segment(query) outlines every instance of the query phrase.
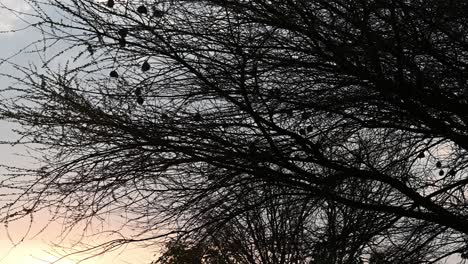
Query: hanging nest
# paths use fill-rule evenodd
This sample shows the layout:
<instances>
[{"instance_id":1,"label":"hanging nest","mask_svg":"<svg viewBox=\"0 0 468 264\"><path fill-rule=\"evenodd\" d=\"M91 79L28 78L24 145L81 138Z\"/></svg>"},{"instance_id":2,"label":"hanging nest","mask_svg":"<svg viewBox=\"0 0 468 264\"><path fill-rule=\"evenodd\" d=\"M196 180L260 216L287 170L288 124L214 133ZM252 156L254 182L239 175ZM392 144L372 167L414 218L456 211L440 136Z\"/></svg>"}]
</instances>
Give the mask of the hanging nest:
<instances>
[{"instance_id":1,"label":"hanging nest","mask_svg":"<svg viewBox=\"0 0 468 264\"><path fill-rule=\"evenodd\" d=\"M157 7L153 7L152 10L154 18L155 17L160 18L164 16L165 14L165 12L156 8Z\"/></svg>"},{"instance_id":2,"label":"hanging nest","mask_svg":"<svg viewBox=\"0 0 468 264\"><path fill-rule=\"evenodd\" d=\"M120 75L116 72L118 71L112 70L109 75L110 77L114 78L118 78L119 76Z\"/></svg>"},{"instance_id":3,"label":"hanging nest","mask_svg":"<svg viewBox=\"0 0 468 264\"><path fill-rule=\"evenodd\" d=\"M148 61L146 61L142 64L141 69L144 73L145 72L149 70L150 68L150 63L149 65Z\"/></svg>"},{"instance_id":4,"label":"hanging nest","mask_svg":"<svg viewBox=\"0 0 468 264\"><path fill-rule=\"evenodd\" d=\"M128 33L128 29L124 28L120 29L119 29L117 33L118 33L118 34L121 38L125 38L126 37Z\"/></svg>"},{"instance_id":5,"label":"hanging nest","mask_svg":"<svg viewBox=\"0 0 468 264\"><path fill-rule=\"evenodd\" d=\"M143 5L142 5L137 8L137 12L141 14L146 14L148 13L148 9Z\"/></svg>"},{"instance_id":6,"label":"hanging nest","mask_svg":"<svg viewBox=\"0 0 468 264\"><path fill-rule=\"evenodd\" d=\"M108 0L106 5L108 6L106 7L113 8L115 4L114 0Z\"/></svg>"},{"instance_id":7,"label":"hanging nest","mask_svg":"<svg viewBox=\"0 0 468 264\"><path fill-rule=\"evenodd\" d=\"M127 43L125 39L123 38L122 37L119 41L119 45L122 49L123 48L125 47Z\"/></svg>"},{"instance_id":8,"label":"hanging nest","mask_svg":"<svg viewBox=\"0 0 468 264\"><path fill-rule=\"evenodd\" d=\"M95 54L94 53L94 48L89 44L88 43L87 50L90 54L91 55Z\"/></svg>"},{"instance_id":9,"label":"hanging nest","mask_svg":"<svg viewBox=\"0 0 468 264\"><path fill-rule=\"evenodd\" d=\"M202 117L200 113L196 113L193 117L194 121L198 122L202 121Z\"/></svg>"},{"instance_id":10,"label":"hanging nest","mask_svg":"<svg viewBox=\"0 0 468 264\"><path fill-rule=\"evenodd\" d=\"M139 87L135 89L135 92L134 92L137 97L141 97L142 93L141 88Z\"/></svg>"},{"instance_id":11,"label":"hanging nest","mask_svg":"<svg viewBox=\"0 0 468 264\"><path fill-rule=\"evenodd\" d=\"M144 98L141 96L137 96L137 102L139 105L143 105L144 102Z\"/></svg>"}]
</instances>

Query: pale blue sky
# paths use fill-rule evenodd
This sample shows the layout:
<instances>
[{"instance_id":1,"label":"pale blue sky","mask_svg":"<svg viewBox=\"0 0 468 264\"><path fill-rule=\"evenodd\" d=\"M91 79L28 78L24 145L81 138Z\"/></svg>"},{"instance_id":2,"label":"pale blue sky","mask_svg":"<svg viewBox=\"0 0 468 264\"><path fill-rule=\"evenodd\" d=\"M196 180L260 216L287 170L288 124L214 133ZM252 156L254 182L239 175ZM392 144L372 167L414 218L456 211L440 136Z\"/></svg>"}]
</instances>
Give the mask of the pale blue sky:
<instances>
[{"instance_id":1,"label":"pale blue sky","mask_svg":"<svg viewBox=\"0 0 468 264\"><path fill-rule=\"evenodd\" d=\"M7 232L9 232L10 237L17 243L24 235L30 220L29 219L16 223L10 223L7 230L5 226L0 225L0 263L5 264L36 264L45 263L56 260L54 249L51 245L53 243L58 243L62 245L67 245L77 238L80 233L79 229L62 242L60 234L61 228L60 223L55 223L51 225L43 232L35 236L48 220L48 215L42 212L33 219L33 226L32 230L23 242L19 243L15 246L8 237ZM0 58L4 59L9 58L11 62L22 65L26 65L31 62L38 62L38 56L33 54L21 54L11 57L18 49L26 46L40 36L39 32L35 31L34 29L12 33L5 32L16 28L20 28L24 25L19 18L7 11L0 9L0 31L4 31L0 36L0 42L2 43L0 51ZM84 263L93 264L116 263L114 264L133 263L149 263L155 253L149 249L135 248L135 246L129 246L129 247L105 256L95 258ZM4 144L0 146L0 164L7 165L11 165L20 167L33 165L34 161L25 156L24 146L13 146L8 144ZM12 140L18 137L12 130L16 125L4 121L0 121L0 141ZM28 11L28 7L22 0L0 0L0 4L17 10ZM0 73L14 73L14 70L7 64L2 64L0 67ZM11 84L6 78L0 77L0 90ZM76 262L69 260L65 260L57 263L60 264L72 264ZM92 239L88 239L87 243L99 242ZM0 169L0 173L5 173L5 170Z\"/></svg>"}]
</instances>

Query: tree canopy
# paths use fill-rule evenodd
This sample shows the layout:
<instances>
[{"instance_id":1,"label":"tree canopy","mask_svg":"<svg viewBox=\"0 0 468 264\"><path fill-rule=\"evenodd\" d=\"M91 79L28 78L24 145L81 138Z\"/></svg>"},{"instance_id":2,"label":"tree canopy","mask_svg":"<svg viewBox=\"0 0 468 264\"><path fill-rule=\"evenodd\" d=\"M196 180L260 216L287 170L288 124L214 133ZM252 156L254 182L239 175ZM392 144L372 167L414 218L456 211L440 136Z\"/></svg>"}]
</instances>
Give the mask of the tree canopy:
<instances>
[{"instance_id":1,"label":"tree canopy","mask_svg":"<svg viewBox=\"0 0 468 264\"><path fill-rule=\"evenodd\" d=\"M18 84L3 91L11 96L1 102L1 118L21 124L22 143L37 145L43 149L45 166L33 171L21 172L1 184L22 190L23 194L2 211L5 222L51 206L71 224L103 216L126 213L125 222L138 227L141 232L131 238L113 241L117 244L161 239L171 234L195 234L225 225L224 232L253 212L283 203L301 204L318 211L306 218L305 225L334 222L318 217L332 208L340 208L335 220L343 229L349 219L362 219L349 227L369 236L358 243L362 254L383 250L389 255L424 253L424 259L408 263L430 263L456 253L465 253L468 230L468 213L466 209L468 130L468 37L468 5L463 1L405 0L231 0L145 1L44 0L31 2L39 22L32 25L44 33L37 43L47 51L59 50L41 65L18 67L22 75L11 76ZM71 59L58 68L53 64L67 57Z\"/></svg>"}]
</instances>

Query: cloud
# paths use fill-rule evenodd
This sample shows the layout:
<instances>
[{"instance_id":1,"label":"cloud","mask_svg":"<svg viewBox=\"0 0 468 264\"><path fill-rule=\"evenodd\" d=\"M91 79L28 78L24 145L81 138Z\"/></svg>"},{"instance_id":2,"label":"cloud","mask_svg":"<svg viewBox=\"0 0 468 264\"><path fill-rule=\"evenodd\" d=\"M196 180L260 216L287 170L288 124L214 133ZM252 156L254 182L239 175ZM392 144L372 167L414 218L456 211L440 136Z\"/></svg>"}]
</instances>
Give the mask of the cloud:
<instances>
[{"instance_id":1,"label":"cloud","mask_svg":"<svg viewBox=\"0 0 468 264\"><path fill-rule=\"evenodd\" d=\"M21 19L23 17L22 13L29 11L32 8L23 0L0 0L0 31L8 31L14 29L17 24Z\"/></svg>"}]
</instances>

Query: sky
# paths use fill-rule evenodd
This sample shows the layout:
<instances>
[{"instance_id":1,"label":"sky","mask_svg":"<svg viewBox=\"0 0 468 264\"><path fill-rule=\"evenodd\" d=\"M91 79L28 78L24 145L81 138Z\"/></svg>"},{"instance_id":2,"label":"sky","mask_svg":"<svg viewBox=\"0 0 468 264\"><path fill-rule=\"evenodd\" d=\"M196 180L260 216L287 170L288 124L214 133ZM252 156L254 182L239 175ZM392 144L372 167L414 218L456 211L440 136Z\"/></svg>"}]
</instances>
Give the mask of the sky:
<instances>
[{"instance_id":1,"label":"sky","mask_svg":"<svg viewBox=\"0 0 468 264\"><path fill-rule=\"evenodd\" d=\"M79 229L62 241L61 232L62 228L60 223L53 223L46 229L40 232L43 226L48 222L49 216L44 214L35 216L31 232L25 236L30 219L26 219L21 222L11 223L7 226L0 225L0 264L42 264L54 262L58 264L75 264L82 256L65 258L59 261L59 256L64 254L61 248L53 246L54 242L65 247L79 238L81 233ZM30 62L37 62L38 57L19 55L12 57L17 51L39 37L38 33L33 31L22 31L11 33L10 30L21 27L21 18L1 8L3 6L26 12L29 10L27 5L20 0L0 0L0 32L0 39L1 45L0 58L11 58L12 62L24 65ZM154 249L131 246L114 252L82 262L86 264L102 264L106 263L123 264L133 263L131 264L150 263L154 257ZM22 167L34 166L32 159L24 156L26 150L21 146L13 146L6 144L0 145L0 164ZM17 135L12 130L16 125L0 120L0 141L14 139ZM13 72L6 64L0 64L0 73ZM8 85L8 81L0 78L0 89ZM93 239L86 239L82 241L90 244L100 242ZM4 172L0 168L0 174ZM454 260L446 263L454 263Z\"/></svg>"},{"instance_id":2,"label":"sky","mask_svg":"<svg viewBox=\"0 0 468 264\"><path fill-rule=\"evenodd\" d=\"M62 247L67 247L80 238L81 230L78 229L63 240L61 233L62 228L60 223L51 223L46 230L42 230L50 216L43 212L32 219L28 219L7 225L0 225L0 264L42 264L54 262L58 264L76 264L78 259L82 260L83 256L68 257L58 261L64 253ZM17 55L12 57L17 51L39 37L38 33L33 30L11 32L12 29L21 28L24 17L19 17L1 7L6 7L25 12L31 9L21 0L0 0L0 39L1 44L0 59L9 58L12 62L24 65L38 61L38 57L33 55ZM154 248L145 248L130 246L108 254L81 262L87 264L102 264L106 263L125 264L150 263L154 256ZM0 144L0 165L11 165L19 167L34 166L34 161L27 157L23 146L13 146L9 144ZM18 137L12 130L16 125L0 120L0 141L10 140ZM10 66L0 63L0 73L14 73ZM0 78L0 90L11 84L4 78ZM81 241L90 244L100 242L93 238L85 238ZM32 222L31 232L27 233L29 222ZM5 173L1 168L0 174ZM59 247L52 245L59 243Z\"/></svg>"}]
</instances>

